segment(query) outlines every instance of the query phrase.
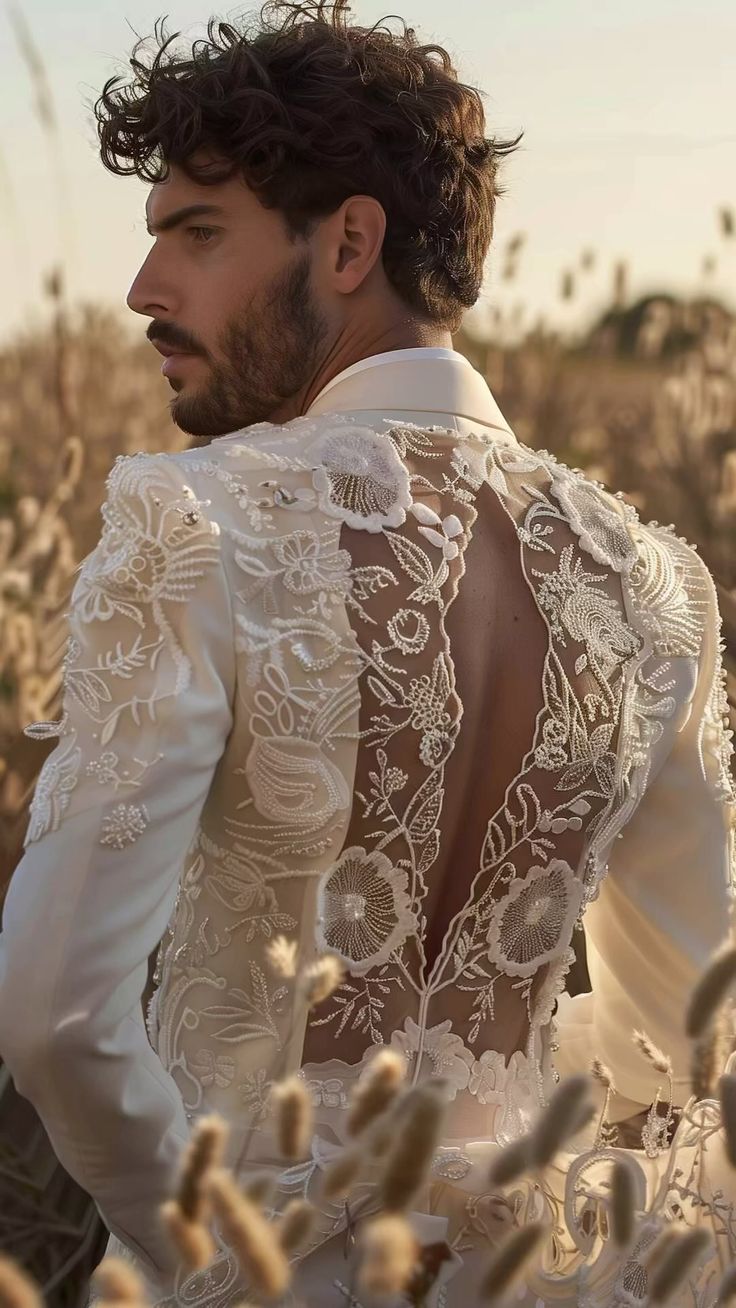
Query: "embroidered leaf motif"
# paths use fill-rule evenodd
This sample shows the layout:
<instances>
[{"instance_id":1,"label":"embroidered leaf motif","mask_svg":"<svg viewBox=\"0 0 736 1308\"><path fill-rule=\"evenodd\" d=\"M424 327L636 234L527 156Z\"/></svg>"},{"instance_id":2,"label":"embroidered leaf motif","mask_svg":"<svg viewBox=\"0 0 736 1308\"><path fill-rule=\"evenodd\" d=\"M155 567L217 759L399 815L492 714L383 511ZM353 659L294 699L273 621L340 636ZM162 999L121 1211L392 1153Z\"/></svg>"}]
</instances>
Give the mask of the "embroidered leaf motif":
<instances>
[{"instance_id":1,"label":"embroidered leaf motif","mask_svg":"<svg viewBox=\"0 0 736 1308\"><path fill-rule=\"evenodd\" d=\"M100 744L104 746L109 742L114 734L120 714L120 710L112 715L104 724L100 733Z\"/></svg>"},{"instance_id":2,"label":"embroidered leaf motif","mask_svg":"<svg viewBox=\"0 0 736 1308\"><path fill-rule=\"evenodd\" d=\"M430 834L438 819L442 801L441 773L439 769L431 773L421 785L407 807L404 817L404 824L410 839L414 842L425 840Z\"/></svg>"},{"instance_id":3,"label":"embroidered leaf motif","mask_svg":"<svg viewBox=\"0 0 736 1308\"><path fill-rule=\"evenodd\" d=\"M427 872L435 861L439 852L440 840L440 834L439 829L435 828L430 834L422 849L421 857L417 866L417 871L420 876Z\"/></svg>"},{"instance_id":4,"label":"embroidered leaf motif","mask_svg":"<svg viewBox=\"0 0 736 1308\"><path fill-rule=\"evenodd\" d=\"M367 675L367 682L373 693L382 705L387 705L396 706L398 702L387 685L372 674Z\"/></svg>"},{"instance_id":5,"label":"embroidered leaf motif","mask_svg":"<svg viewBox=\"0 0 736 1308\"><path fill-rule=\"evenodd\" d=\"M365 600L390 585L397 586L398 582L391 570L379 565L371 565L367 566L356 566L351 570L352 590L355 597L360 600Z\"/></svg>"},{"instance_id":6,"label":"embroidered leaf motif","mask_svg":"<svg viewBox=\"0 0 736 1308\"><path fill-rule=\"evenodd\" d=\"M265 1035L271 1035L280 1047L279 1035L272 1013L272 1008L288 994L286 987L280 987L270 996L266 978L261 968L256 963L250 962L251 993L233 986L228 993L231 998L241 1002L211 1006L201 1010L201 1016L219 1021L225 1021L225 1025L212 1033L212 1038L229 1043L238 1043Z\"/></svg>"},{"instance_id":7,"label":"embroidered leaf motif","mask_svg":"<svg viewBox=\"0 0 736 1308\"><path fill-rule=\"evenodd\" d=\"M489 472L489 481L492 487L503 496L507 498L509 494L508 484L502 471L497 466L492 465Z\"/></svg>"},{"instance_id":8,"label":"embroidered leaf motif","mask_svg":"<svg viewBox=\"0 0 736 1308\"><path fill-rule=\"evenodd\" d=\"M429 559L423 550L411 540L395 531L386 531L385 536L394 554L408 575L416 582L426 585L433 582L434 576L434 569Z\"/></svg>"}]
</instances>

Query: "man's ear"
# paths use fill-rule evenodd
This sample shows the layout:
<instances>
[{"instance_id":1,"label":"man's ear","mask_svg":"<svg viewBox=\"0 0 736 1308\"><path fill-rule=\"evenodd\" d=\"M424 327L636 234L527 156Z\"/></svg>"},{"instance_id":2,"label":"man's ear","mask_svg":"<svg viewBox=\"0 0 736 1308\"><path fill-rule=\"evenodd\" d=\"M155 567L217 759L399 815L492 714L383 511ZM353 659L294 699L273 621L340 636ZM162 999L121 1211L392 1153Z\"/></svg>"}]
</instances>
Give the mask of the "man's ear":
<instances>
[{"instance_id":1,"label":"man's ear","mask_svg":"<svg viewBox=\"0 0 736 1308\"><path fill-rule=\"evenodd\" d=\"M329 245L330 249L330 275L334 289L343 294L349 294L361 286L379 259L386 231L386 215L381 203L372 196L351 196L330 219Z\"/></svg>"}]
</instances>

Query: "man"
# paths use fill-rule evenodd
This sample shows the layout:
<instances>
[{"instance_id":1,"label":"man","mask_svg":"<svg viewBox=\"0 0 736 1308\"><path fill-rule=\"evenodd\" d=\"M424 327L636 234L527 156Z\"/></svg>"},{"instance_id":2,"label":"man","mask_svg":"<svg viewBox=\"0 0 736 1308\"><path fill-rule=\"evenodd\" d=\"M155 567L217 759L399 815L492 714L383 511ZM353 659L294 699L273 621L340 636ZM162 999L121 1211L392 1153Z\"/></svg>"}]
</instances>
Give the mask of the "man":
<instances>
[{"instance_id":1,"label":"man","mask_svg":"<svg viewBox=\"0 0 736 1308\"><path fill-rule=\"evenodd\" d=\"M492 232L499 160L519 143L486 139L479 94L459 81L444 51L419 45L413 33L349 27L343 3L267 13L250 36L223 24L189 60L159 55L122 90L108 83L96 109L106 166L152 180L146 218L155 241L127 297L164 359L175 423L194 439L186 452L118 458L109 478L103 533L73 587L62 721L29 729L60 736L38 779L23 856L8 894L3 921L0 1047L20 1091L34 1102L65 1167L92 1195L117 1242L145 1270L153 1296L175 1303L177 1258L157 1220L194 1118L215 1109L231 1124L232 1160L246 1148L246 1167L275 1164L267 1101L272 1080L300 1068L315 1099L312 1157L278 1176L276 1207L296 1191L315 1200L318 1224L303 1257L302 1293L315 1305L350 1303L343 1202L320 1199L319 1174L345 1141L345 1102L376 1045L403 1053L413 1078L443 1076L451 1102L430 1185L412 1219L423 1244L447 1240L453 1251L447 1303L471 1302L492 1229L486 1166L495 1149L529 1127L562 1071L585 1070L598 1054L617 1082L608 1119L635 1118L654 1101L663 1078L630 1041L639 1026L672 1058L674 1106L689 1100L689 1050L681 1027L683 1006L695 980L729 932L732 802L716 592L696 550L667 529L642 525L626 501L516 440L482 377L452 347L452 333L478 295ZM279 934L297 942L302 963L327 949L344 960L345 982L313 1013L269 964L268 943ZM226 1249L213 1270L178 1285L184 1303L226 1305L244 1293ZM586 929L592 994L561 1001L556 1041L551 1018L571 963L574 927ZM162 941L146 1031L140 1007L149 956ZM582 1262L584 1235L571 1231L568 1271ZM612 1302L610 1277L601 1276L598 1304ZM545 1301L542 1271L528 1301Z\"/></svg>"}]
</instances>

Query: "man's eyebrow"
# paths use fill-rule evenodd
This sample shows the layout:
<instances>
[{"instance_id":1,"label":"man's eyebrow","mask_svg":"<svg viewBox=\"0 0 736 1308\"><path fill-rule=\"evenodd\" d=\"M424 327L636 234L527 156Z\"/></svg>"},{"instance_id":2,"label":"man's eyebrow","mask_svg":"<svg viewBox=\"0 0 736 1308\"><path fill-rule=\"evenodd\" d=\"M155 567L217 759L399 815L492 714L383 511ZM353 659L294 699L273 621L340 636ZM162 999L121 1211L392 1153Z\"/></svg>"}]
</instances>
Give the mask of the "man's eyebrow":
<instances>
[{"instance_id":1,"label":"man's eyebrow","mask_svg":"<svg viewBox=\"0 0 736 1308\"><path fill-rule=\"evenodd\" d=\"M214 205L200 203L184 207L174 211L153 226L150 225L146 211L146 229L150 235L168 231L174 228L190 217L201 216L206 214L222 216L226 211L221 207Z\"/></svg>"}]
</instances>

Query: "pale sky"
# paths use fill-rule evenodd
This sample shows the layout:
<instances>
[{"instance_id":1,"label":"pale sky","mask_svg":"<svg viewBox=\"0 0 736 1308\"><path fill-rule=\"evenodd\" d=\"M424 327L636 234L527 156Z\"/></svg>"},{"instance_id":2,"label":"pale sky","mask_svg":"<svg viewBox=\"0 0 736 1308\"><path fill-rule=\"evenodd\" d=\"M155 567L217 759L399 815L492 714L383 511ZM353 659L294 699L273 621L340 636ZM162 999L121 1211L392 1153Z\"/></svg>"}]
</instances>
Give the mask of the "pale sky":
<instances>
[{"instance_id":1,"label":"pale sky","mask_svg":"<svg viewBox=\"0 0 736 1308\"><path fill-rule=\"evenodd\" d=\"M446 45L464 78L484 91L488 135L526 135L507 163L482 302L508 311L523 300L527 322L542 313L564 325L605 305L615 259L630 260L632 294L661 288L689 294L708 289L736 302L736 240L722 241L715 216L720 205L736 206L736 4L731 0L621 0L605 5L579 0L409 0L395 7L425 39ZM23 10L47 66L61 130L61 156L53 161L33 107L33 93L5 9L0 14L0 273L5 294L0 298L0 340L39 310L41 278L67 244L72 298L93 298L118 307L131 326L143 333L146 323L125 308L126 293L150 245L143 217L148 185L108 174L97 157L96 135L89 107L107 77L124 69L136 35L152 35L155 19L168 13L167 30L182 32L178 47L203 35L210 15L237 23L238 15L257 12L257 4L209 11L195 0L178 0L160 8L146 0L21 0ZM565 305L559 299L560 276L588 245L597 251L597 270L586 275L581 300ZM501 279L504 245L518 230L528 233L518 279L510 285ZM353 17L365 24L393 11L376 0L353 0ZM717 272L705 282L701 268L704 254L717 256ZM59 172L66 176L65 199L59 198Z\"/></svg>"}]
</instances>

